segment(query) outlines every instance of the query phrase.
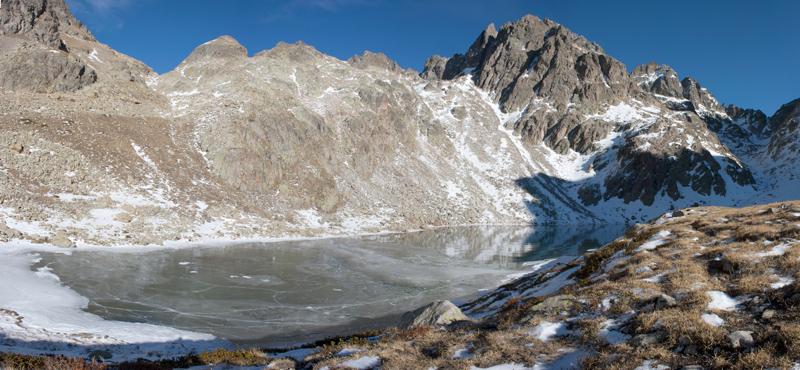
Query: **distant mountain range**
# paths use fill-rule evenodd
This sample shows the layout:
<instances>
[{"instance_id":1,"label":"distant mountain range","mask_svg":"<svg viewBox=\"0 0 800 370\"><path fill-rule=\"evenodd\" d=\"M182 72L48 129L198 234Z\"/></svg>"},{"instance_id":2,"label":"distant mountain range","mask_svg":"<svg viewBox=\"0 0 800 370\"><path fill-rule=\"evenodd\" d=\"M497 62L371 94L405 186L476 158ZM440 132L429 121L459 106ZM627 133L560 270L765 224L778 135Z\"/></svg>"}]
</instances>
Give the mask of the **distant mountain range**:
<instances>
[{"instance_id":1,"label":"distant mountain range","mask_svg":"<svg viewBox=\"0 0 800 370\"><path fill-rule=\"evenodd\" d=\"M234 39L224 36L197 47L175 70L159 76L142 63L98 42L72 15L63 0L4 0L0 9L0 218L0 240L25 239L62 245L160 243L167 240L231 239L346 234L449 225L561 222L568 223L632 223L648 220L670 210L695 204L740 205L799 198L800 100L791 101L770 117L759 111L721 104L693 78L682 78L669 66L654 64L638 66L631 72L599 46L553 21L527 16L499 28L489 25L463 55L429 58L422 73L404 69L382 54L367 52L343 62L304 44L282 44L252 56Z\"/></svg>"}]
</instances>

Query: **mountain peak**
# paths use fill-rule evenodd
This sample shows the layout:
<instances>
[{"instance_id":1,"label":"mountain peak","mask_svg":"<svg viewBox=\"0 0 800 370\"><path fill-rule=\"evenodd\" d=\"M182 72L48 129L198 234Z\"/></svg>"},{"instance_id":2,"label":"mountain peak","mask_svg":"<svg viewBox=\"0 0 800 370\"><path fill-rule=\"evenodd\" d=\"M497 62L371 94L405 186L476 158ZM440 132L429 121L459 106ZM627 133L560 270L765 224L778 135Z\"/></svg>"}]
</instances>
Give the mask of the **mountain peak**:
<instances>
[{"instance_id":1,"label":"mountain peak","mask_svg":"<svg viewBox=\"0 0 800 370\"><path fill-rule=\"evenodd\" d=\"M497 32L496 28L494 23L490 23L486 28L483 33L486 35L496 36Z\"/></svg>"},{"instance_id":2,"label":"mountain peak","mask_svg":"<svg viewBox=\"0 0 800 370\"><path fill-rule=\"evenodd\" d=\"M209 59L240 59L245 58L249 55L247 49L231 36L224 35L207 42L197 47L186 60L189 61L195 61Z\"/></svg>"},{"instance_id":3,"label":"mountain peak","mask_svg":"<svg viewBox=\"0 0 800 370\"><path fill-rule=\"evenodd\" d=\"M770 124L774 129L787 124L793 121L797 124L800 123L800 97L788 103L782 105L770 119Z\"/></svg>"},{"instance_id":4,"label":"mountain peak","mask_svg":"<svg viewBox=\"0 0 800 370\"><path fill-rule=\"evenodd\" d=\"M352 57L347 61L356 68L365 69L372 66L385 69L394 72L400 71L403 69L396 62L383 53L378 52L378 53L366 50L362 55L357 55Z\"/></svg>"},{"instance_id":5,"label":"mountain peak","mask_svg":"<svg viewBox=\"0 0 800 370\"><path fill-rule=\"evenodd\" d=\"M66 35L85 40L94 41L94 37L70 12L64 0L3 0L0 9L0 35L21 35L52 48L63 50L68 50L62 38Z\"/></svg>"},{"instance_id":6,"label":"mountain peak","mask_svg":"<svg viewBox=\"0 0 800 370\"><path fill-rule=\"evenodd\" d=\"M269 56L282 58L286 58L295 62L301 62L311 60L315 60L326 57L325 55L312 46L300 40L293 43L279 42L271 49L263 51L258 53L257 56Z\"/></svg>"}]
</instances>

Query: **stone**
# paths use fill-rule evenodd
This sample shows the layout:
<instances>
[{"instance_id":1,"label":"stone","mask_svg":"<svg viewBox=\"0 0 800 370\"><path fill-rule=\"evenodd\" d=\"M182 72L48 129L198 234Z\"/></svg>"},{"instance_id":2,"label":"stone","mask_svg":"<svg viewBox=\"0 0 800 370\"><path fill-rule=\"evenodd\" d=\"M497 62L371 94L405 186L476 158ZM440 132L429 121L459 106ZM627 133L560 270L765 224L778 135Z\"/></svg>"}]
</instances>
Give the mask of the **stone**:
<instances>
[{"instance_id":1,"label":"stone","mask_svg":"<svg viewBox=\"0 0 800 370\"><path fill-rule=\"evenodd\" d=\"M52 245L64 248L71 248L75 246L71 239L68 237L66 232L62 230L58 230L54 235L49 241Z\"/></svg>"},{"instance_id":2,"label":"stone","mask_svg":"<svg viewBox=\"0 0 800 370\"><path fill-rule=\"evenodd\" d=\"M641 308L642 311L649 312L677 306L677 300L671 296L661 293L654 297L648 298Z\"/></svg>"},{"instance_id":3,"label":"stone","mask_svg":"<svg viewBox=\"0 0 800 370\"><path fill-rule=\"evenodd\" d=\"M767 309L763 311L761 315L761 318L765 320L770 320L775 317L775 316L777 312L775 310L771 309Z\"/></svg>"},{"instance_id":4,"label":"stone","mask_svg":"<svg viewBox=\"0 0 800 370\"><path fill-rule=\"evenodd\" d=\"M134 217L130 214L126 212L124 212L117 214L114 218L114 220L120 222L125 223L129 223L133 221Z\"/></svg>"},{"instance_id":5,"label":"stone","mask_svg":"<svg viewBox=\"0 0 800 370\"><path fill-rule=\"evenodd\" d=\"M7 226L4 222L0 222L0 235L6 236L10 239L18 239L23 237L22 233L15 229L13 229Z\"/></svg>"},{"instance_id":6,"label":"stone","mask_svg":"<svg viewBox=\"0 0 800 370\"><path fill-rule=\"evenodd\" d=\"M677 305L677 303L676 299L670 296L665 294L661 294L656 298L655 303L655 309L658 310L666 308L673 307Z\"/></svg>"},{"instance_id":7,"label":"stone","mask_svg":"<svg viewBox=\"0 0 800 370\"><path fill-rule=\"evenodd\" d=\"M631 339L630 343L635 346L647 346L654 345L660 343L663 339L663 333L657 332L653 333L638 334Z\"/></svg>"},{"instance_id":8,"label":"stone","mask_svg":"<svg viewBox=\"0 0 800 370\"><path fill-rule=\"evenodd\" d=\"M724 256L720 256L708 261L707 265L707 269L709 273L714 274L733 274L737 269L735 264Z\"/></svg>"},{"instance_id":9,"label":"stone","mask_svg":"<svg viewBox=\"0 0 800 370\"><path fill-rule=\"evenodd\" d=\"M736 349L739 348L750 348L755 344L751 331L735 331L727 335L729 340L732 348Z\"/></svg>"},{"instance_id":10,"label":"stone","mask_svg":"<svg viewBox=\"0 0 800 370\"><path fill-rule=\"evenodd\" d=\"M552 312L558 312L571 309L573 307L577 304L576 298L571 295L555 295L547 298L543 301L535 305L530 308L531 311Z\"/></svg>"},{"instance_id":11,"label":"stone","mask_svg":"<svg viewBox=\"0 0 800 370\"><path fill-rule=\"evenodd\" d=\"M24 147L23 145L18 143L14 143L9 146L9 149L16 153L20 154L24 151Z\"/></svg>"},{"instance_id":12,"label":"stone","mask_svg":"<svg viewBox=\"0 0 800 370\"><path fill-rule=\"evenodd\" d=\"M410 328L422 326L445 326L457 322L471 320L455 305L449 301L437 301L414 311L404 314L401 319L400 327L405 328Z\"/></svg>"},{"instance_id":13,"label":"stone","mask_svg":"<svg viewBox=\"0 0 800 370\"><path fill-rule=\"evenodd\" d=\"M283 358L281 359L272 360L265 368L267 369L282 370L293 370L297 368L297 363L293 359Z\"/></svg>"}]
</instances>

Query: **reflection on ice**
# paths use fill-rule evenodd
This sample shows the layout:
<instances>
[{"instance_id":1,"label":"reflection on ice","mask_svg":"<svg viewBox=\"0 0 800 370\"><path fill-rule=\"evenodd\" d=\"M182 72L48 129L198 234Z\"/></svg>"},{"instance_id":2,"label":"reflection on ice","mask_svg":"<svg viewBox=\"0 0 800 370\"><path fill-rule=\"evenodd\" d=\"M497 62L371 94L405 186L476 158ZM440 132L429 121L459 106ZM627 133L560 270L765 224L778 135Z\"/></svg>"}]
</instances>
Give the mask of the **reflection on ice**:
<instances>
[{"instance_id":1,"label":"reflection on ice","mask_svg":"<svg viewBox=\"0 0 800 370\"><path fill-rule=\"evenodd\" d=\"M45 268L60 278L62 282L90 300L89 311L108 319L156 324L242 341L257 341L276 345L317 339L338 332L364 329L373 325L391 324L395 315L438 299L463 297L500 283L507 276L528 268L525 262L581 253L608 241L620 233L622 227L583 228L572 226L549 226L533 229L522 227L478 227L444 228L416 233L352 238L235 245L227 247L162 250L143 253L107 252L76 252L70 255L44 253L33 269Z\"/></svg>"}]
</instances>

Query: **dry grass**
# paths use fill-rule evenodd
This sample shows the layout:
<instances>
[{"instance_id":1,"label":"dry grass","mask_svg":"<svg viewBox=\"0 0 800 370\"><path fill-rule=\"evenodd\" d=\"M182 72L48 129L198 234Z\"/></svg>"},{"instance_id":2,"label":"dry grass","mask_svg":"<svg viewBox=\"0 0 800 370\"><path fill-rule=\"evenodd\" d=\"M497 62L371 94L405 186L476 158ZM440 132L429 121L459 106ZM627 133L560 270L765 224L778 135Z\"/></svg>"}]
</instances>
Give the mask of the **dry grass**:
<instances>
[{"instance_id":1,"label":"dry grass","mask_svg":"<svg viewBox=\"0 0 800 370\"><path fill-rule=\"evenodd\" d=\"M731 368L744 370L747 369L788 369L792 367L793 363L785 354L776 353L769 349L765 349L757 349L751 352L743 353L732 362Z\"/></svg>"},{"instance_id":2,"label":"dry grass","mask_svg":"<svg viewBox=\"0 0 800 370\"><path fill-rule=\"evenodd\" d=\"M771 274L760 272L754 272L750 274L744 274L733 281L734 286L732 287L731 292L736 295L748 294L763 293L770 289L770 284L774 282Z\"/></svg>"},{"instance_id":3,"label":"dry grass","mask_svg":"<svg viewBox=\"0 0 800 370\"><path fill-rule=\"evenodd\" d=\"M646 360L656 361L662 364L666 364L677 363L676 355L670 351L662 348L636 348L624 344L616 346L605 348L598 351L595 356L589 356L582 362L581 368L591 370L628 370L636 368L642 364Z\"/></svg>"},{"instance_id":4,"label":"dry grass","mask_svg":"<svg viewBox=\"0 0 800 370\"><path fill-rule=\"evenodd\" d=\"M55 357L47 356L32 356L4 353L0 353L0 368L4 370L103 370L108 369L106 365L86 361L82 359L69 358L59 356Z\"/></svg>"},{"instance_id":5,"label":"dry grass","mask_svg":"<svg viewBox=\"0 0 800 370\"><path fill-rule=\"evenodd\" d=\"M800 323L792 322L794 323L781 323L778 327L775 339L780 348L788 353L796 354L800 353Z\"/></svg>"},{"instance_id":6,"label":"dry grass","mask_svg":"<svg viewBox=\"0 0 800 370\"><path fill-rule=\"evenodd\" d=\"M678 344L685 345L695 345L701 350L712 350L716 347L726 345L726 334L723 329L709 325L702 320L700 311L689 311L682 308L675 308L639 315L635 321L637 333L649 333L657 331L664 334L663 346L674 349Z\"/></svg>"},{"instance_id":7,"label":"dry grass","mask_svg":"<svg viewBox=\"0 0 800 370\"><path fill-rule=\"evenodd\" d=\"M269 363L269 357L261 351L257 349L247 349L231 350L219 349L214 351L202 353L196 356L203 364L226 364L240 366L248 366L265 365Z\"/></svg>"},{"instance_id":8,"label":"dry grass","mask_svg":"<svg viewBox=\"0 0 800 370\"><path fill-rule=\"evenodd\" d=\"M614 254L628 246L628 241L625 239L618 239L605 247L586 255L585 260L581 268L576 272L575 276L581 283L582 286L590 283L587 280L591 275L598 271L604 262Z\"/></svg>"}]
</instances>

